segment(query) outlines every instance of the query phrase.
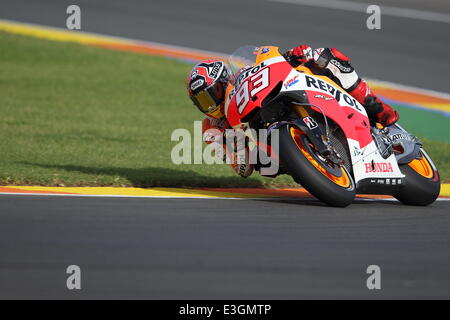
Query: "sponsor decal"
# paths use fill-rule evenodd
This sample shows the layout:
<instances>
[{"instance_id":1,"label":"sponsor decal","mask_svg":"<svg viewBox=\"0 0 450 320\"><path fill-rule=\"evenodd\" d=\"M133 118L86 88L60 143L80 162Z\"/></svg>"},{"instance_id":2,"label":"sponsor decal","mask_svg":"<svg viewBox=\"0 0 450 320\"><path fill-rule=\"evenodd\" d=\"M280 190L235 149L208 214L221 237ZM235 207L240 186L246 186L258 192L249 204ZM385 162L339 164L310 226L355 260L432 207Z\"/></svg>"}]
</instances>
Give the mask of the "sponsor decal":
<instances>
[{"instance_id":1,"label":"sponsor decal","mask_svg":"<svg viewBox=\"0 0 450 320\"><path fill-rule=\"evenodd\" d=\"M191 90L193 91L195 90L204 84L204 80L203 79L199 79L195 81L191 84Z\"/></svg>"},{"instance_id":2,"label":"sponsor decal","mask_svg":"<svg viewBox=\"0 0 450 320\"><path fill-rule=\"evenodd\" d=\"M331 62L330 63L334 65L340 70L343 72L344 72L348 73L352 71L353 70L349 67L346 67L344 66L338 61L334 59L333 59L329 61Z\"/></svg>"},{"instance_id":3,"label":"sponsor decal","mask_svg":"<svg viewBox=\"0 0 450 320\"><path fill-rule=\"evenodd\" d=\"M256 66L252 67L249 68L241 72L241 73L236 80L234 84L234 88L231 91L228 96L228 99L232 99L231 98L236 92L239 88L240 84L244 82L249 76L254 75L267 66L263 61L262 63Z\"/></svg>"},{"instance_id":4,"label":"sponsor decal","mask_svg":"<svg viewBox=\"0 0 450 320\"><path fill-rule=\"evenodd\" d=\"M308 117L303 118L303 122L306 124L309 129L313 129L317 127L318 127L318 125L316 121L311 117L308 116Z\"/></svg>"},{"instance_id":5,"label":"sponsor decal","mask_svg":"<svg viewBox=\"0 0 450 320\"><path fill-rule=\"evenodd\" d=\"M402 183L402 179L371 179L369 180L371 184L378 184L378 185L395 186L399 185Z\"/></svg>"},{"instance_id":6,"label":"sponsor decal","mask_svg":"<svg viewBox=\"0 0 450 320\"><path fill-rule=\"evenodd\" d=\"M264 61L262 63L258 65L251 68L249 68L245 70L241 73L236 81L235 86L236 87L238 87L245 79L251 75L258 73L260 70L267 66Z\"/></svg>"},{"instance_id":7,"label":"sponsor decal","mask_svg":"<svg viewBox=\"0 0 450 320\"><path fill-rule=\"evenodd\" d=\"M355 146L353 148L353 152L354 156L356 156L363 155L364 153L364 152L360 150L360 149Z\"/></svg>"},{"instance_id":8,"label":"sponsor decal","mask_svg":"<svg viewBox=\"0 0 450 320\"><path fill-rule=\"evenodd\" d=\"M261 53L264 54L270 51L270 48L268 48L264 47L263 49L262 47Z\"/></svg>"},{"instance_id":9,"label":"sponsor decal","mask_svg":"<svg viewBox=\"0 0 450 320\"><path fill-rule=\"evenodd\" d=\"M329 97L322 95L316 95L313 97L323 99L327 101L335 99L333 97Z\"/></svg>"},{"instance_id":10,"label":"sponsor decal","mask_svg":"<svg viewBox=\"0 0 450 320\"><path fill-rule=\"evenodd\" d=\"M195 78L198 74L198 70L194 70L191 74L190 76L191 78Z\"/></svg>"},{"instance_id":11,"label":"sponsor decal","mask_svg":"<svg viewBox=\"0 0 450 320\"><path fill-rule=\"evenodd\" d=\"M286 89L287 89L292 86L299 82L298 77L298 75L295 76L295 77L288 80L284 83L285 90Z\"/></svg>"},{"instance_id":12,"label":"sponsor decal","mask_svg":"<svg viewBox=\"0 0 450 320\"><path fill-rule=\"evenodd\" d=\"M399 134L395 134L385 137L387 136L383 136L383 140L386 142L394 142L398 140L401 140L412 141L413 139L410 135L401 133L397 133Z\"/></svg>"},{"instance_id":13,"label":"sponsor decal","mask_svg":"<svg viewBox=\"0 0 450 320\"><path fill-rule=\"evenodd\" d=\"M383 162L381 163L376 163L373 162L369 163L365 163L365 167L366 173L382 173L393 172L392 164Z\"/></svg>"},{"instance_id":14,"label":"sponsor decal","mask_svg":"<svg viewBox=\"0 0 450 320\"><path fill-rule=\"evenodd\" d=\"M220 70L222 66L222 63L220 62L215 62L211 70L209 70L209 76L212 78L216 79Z\"/></svg>"},{"instance_id":15,"label":"sponsor decal","mask_svg":"<svg viewBox=\"0 0 450 320\"><path fill-rule=\"evenodd\" d=\"M358 111L362 111L355 99L346 93L345 93L340 90L335 88L331 85L320 79L317 79L307 75L305 75L305 78L307 87L317 89L330 94L331 95L339 102L343 99L350 107L355 107Z\"/></svg>"},{"instance_id":16,"label":"sponsor decal","mask_svg":"<svg viewBox=\"0 0 450 320\"><path fill-rule=\"evenodd\" d=\"M218 77L219 73L222 69L223 67L223 63L219 61L218 62L210 63L203 63L198 66L201 66L205 68L206 68L207 72L209 77L215 79ZM191 76L192 78L192 75Z\"/></svg>"}]
</instances>

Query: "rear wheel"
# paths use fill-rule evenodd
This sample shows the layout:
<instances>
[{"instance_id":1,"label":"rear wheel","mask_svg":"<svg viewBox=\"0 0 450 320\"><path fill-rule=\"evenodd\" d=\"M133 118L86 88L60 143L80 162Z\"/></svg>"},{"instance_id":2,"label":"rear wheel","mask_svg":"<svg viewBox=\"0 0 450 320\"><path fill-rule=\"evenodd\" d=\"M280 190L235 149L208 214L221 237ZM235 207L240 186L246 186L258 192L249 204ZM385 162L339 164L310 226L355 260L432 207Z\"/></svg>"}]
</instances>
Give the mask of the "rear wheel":
<instances>
[{"instance_id":1,"label":"rear wheel","mask_svg":"<svg viewBox=\"0 0 450 320\"><path fill-rule=\"evenodd\" d=\"M395 198L405 204L410 205L424 206L433 203L439 195L440 191L440 181L439 174L430 157L421 149L420 159L415 159L407 164L403 164L399 166L402 173L405 174L405 184L402 188L399 193L395 195Z\"/></svg>"},{"instance_id":2,"label":"rear wheel","mask_svg":"<svg viewBox=\"0 0 450 320\"><path fill-rule=\"evenodd\" d=\"M355 184L351 175L344 166L339 166L322 157L317 151L304 132L294 125L287 125L280 128L280 146L279 150L280 154L280 158L288 171L295 181L300 184L312 194L320 200L332 206L343 207L347 206L354 200L355 194Z\"/></svg>"}]
</instances>

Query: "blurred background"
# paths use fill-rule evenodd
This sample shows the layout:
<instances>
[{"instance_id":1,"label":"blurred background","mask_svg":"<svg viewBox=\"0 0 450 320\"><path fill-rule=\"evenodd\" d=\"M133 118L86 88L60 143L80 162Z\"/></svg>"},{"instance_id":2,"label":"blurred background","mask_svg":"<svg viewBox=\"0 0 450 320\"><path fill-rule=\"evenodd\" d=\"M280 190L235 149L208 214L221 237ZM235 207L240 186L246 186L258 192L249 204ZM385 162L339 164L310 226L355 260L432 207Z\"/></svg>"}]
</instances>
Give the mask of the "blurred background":
<instances>
[{"instance_id":1,"label":"blurred background","mask_svg":"<svg viewBox=\"0 0 450 320\"><path fill-rule=\"evenodd\" d=\"M289 48L301 43L307 43L314 47L336 47L348 55L361 75L450 93L448 77L450 73L450 0L421 0L345 0L230 0L226 1L208 0L94 0L38 0L0 0L0 18L47 25L64 28L66 19L65 9L71 4L79 5L82 12L82 31L86 31L184 46L213 51L227 53L244 44L270 44ZM382 10L381 30L368 30L365 24L369 15L362 10L369 4L380 5Z\"/></svg>"}]
</instances>

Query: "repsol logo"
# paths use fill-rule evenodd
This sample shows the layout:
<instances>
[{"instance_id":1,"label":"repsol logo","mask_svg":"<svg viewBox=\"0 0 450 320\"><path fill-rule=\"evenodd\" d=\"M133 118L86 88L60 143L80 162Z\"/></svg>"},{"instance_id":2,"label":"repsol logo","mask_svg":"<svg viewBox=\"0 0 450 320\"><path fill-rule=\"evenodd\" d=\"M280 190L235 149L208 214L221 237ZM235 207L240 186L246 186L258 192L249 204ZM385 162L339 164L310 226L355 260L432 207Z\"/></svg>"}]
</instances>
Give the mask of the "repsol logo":
<instances>
[{"instance_id":1,"label":"repsol logo","mask_svg":"<svg viewBox=\"0 0 450 320\"><path fill-rule=\"evenodd\" d=\"M267 66L264 61L262 63L258 65L253 67L246 70L241 73L236 81L235 86L236 88L248 77L259 72L262 69Z\"/></svg>"},{"instance_id":2,"label":"repsol logo","mask_svg":"<svg viewBox=\"0 0 450 320\"><path fill-rule=\"evenodd\" d=\"M367 173L382 173L393 172L392 164L390 163L365 163L366 174Z\"/></svg>"},{"instance_id":3,"label":"repsol logo","mask_svg":"<svg viewBox=\"0 0 450 320\"><path fill-rule=\"evenodd\" d=\"M359 111L362 111L358 104L354 98L329 84L322 80L318 79L305 75L306 83L306 84L309 88L313 88L318 89L324 92L326 92L333 96L339 102L343 99L348 105L355 108Z\"/></svg>"},{"instance_id":4,"label":"repsol logo","mask_svg":"<svg viewBox=\"0 0 450 320\"><path fill-rule=\"evenodd\" d=\"M256 66L249 68L241 73L235 82L234 87L230 92L227 99L231 99L231 98L239 88L240 84L246 79L250 76L255 74L259 72L262 69L267 66L263 61L262 63Z\"/></svg>"}]
</instances>

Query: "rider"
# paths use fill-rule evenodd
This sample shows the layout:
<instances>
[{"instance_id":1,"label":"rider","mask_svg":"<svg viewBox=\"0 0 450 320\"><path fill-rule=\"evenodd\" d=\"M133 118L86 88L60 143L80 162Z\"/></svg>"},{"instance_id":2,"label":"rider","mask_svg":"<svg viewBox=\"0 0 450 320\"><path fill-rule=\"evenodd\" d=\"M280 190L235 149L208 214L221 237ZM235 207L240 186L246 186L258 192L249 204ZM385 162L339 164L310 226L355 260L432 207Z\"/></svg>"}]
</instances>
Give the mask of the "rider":
<instances>
[{"instance_id":1,"label":"rider","mask_svg":"<svg viewBox=\"0 0 450 320\"><path fill-rule=\"evenodd\" d=\"M320 48L313 50L309 45L300 45L282 54L294 67L307 63L313 66L313 72L328 76L364 106L371 121L387 126L396 122L399 118L398 113L391 107L376 96L363 79L359 77L350 62L348 57L335 48ZM224 62L217 60L205 60L194 66L187 79L187 87L190 98L198 108L207 117L203 120L202 129L206 143L214 143L216 136L204 132L210 129L217 129L222 133L230 127L224 115L225 92L231 76L229 71ZM231 167L242 177L248 177L253 172L254 166L240 160L238 165L234 160Z\"/></svg>"}]
</instances>

